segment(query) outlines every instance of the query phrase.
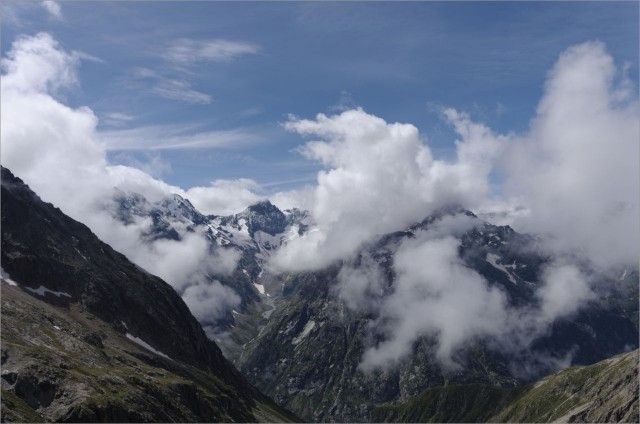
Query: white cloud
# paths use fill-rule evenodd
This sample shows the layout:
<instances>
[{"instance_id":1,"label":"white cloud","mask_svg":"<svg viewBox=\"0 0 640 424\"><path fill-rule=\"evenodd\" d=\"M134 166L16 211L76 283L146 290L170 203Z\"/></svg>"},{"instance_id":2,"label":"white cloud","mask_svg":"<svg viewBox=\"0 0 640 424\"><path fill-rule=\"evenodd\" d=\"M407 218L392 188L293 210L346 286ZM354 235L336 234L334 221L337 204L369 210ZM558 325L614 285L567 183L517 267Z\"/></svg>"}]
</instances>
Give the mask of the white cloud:
<instances>
[{"instance_id":1,"label":"white cloud","mask_svg":"<svg viewBox=\"0 0 640 424\"><path fill-rule=\"evenodd\" d=\"M186 103L206 105L212 103L212 97L208 94L192 89L191 84L187 81L168 78L154 71L147 68L135 68L133 74L135 77L152 80L154 83L149 92L153 94L167 99L181 101Z\"/></svg>"},{"instance_id":2,"label":"white cloud","mask_svg":"<svg viewBox=\"0 0 640 424\"><path fill-rule=\"evenodd\" d=\"M226 215L236 214L240 212L250 205L258 202L265 198L256 194L260 189L259 185L254 181L249 179L241 179L237 180L214 180L209 187L193 187L186 191L186 195L192 203L200 212L205 214Z\"/></svg>"},{"instance_id":3,"label":"white cloud","mask_svg":"<svg viewBox=\"0 0 640 424\"><path fill-rule=\"evenodd\" d=\"M300 120L292 118L284 127L301 134L318 136L326 141L309 141L299 151L309 159L317 160L330 169L319 172L311 211L319 230L292 242L273 256L272 265L277 269L299 270L320 268L355 251L362 243L378 235L397 230L420 220L439 207L453 203L471 207L480 203L489 190L487 176L491 169L490 160L498 151L503 139L492 135L486 127L468 122L468 117L449 110L450 118L466 137L464 141L457 142L458 156L454 163L434 159L428 146L422 142L417 128L409 124L388 123L357 108L334 116L317 115L316 120Z\"/></svg>"},{"instance_id":4,"label":"white cloud","mask_svg":"<svg viewBox=\"0 0 640 424\"><path fill-rule=\"evenodd\" d=\"M44 9L54 18L59 20L63 19L63 17L61 7L58 3L52 0L44 0L41 4Z\"/></svg>"},{"instance_id":5,"label":"white cloud","mask_svg":"<svg viewBox=\"0 0 640 424\"><path fill-rule=\"evenodd\" d=\"M204 282L188 287L185 291L182 297L194 315L199 321L207 323L215 322L216 320L221 318L230 310L236 307L240 304L240 297L232 290L216 281L211 282Z\"/></svg>"},{"instance_id":6,"label":"white cloud","mask_svg":"<svg viewBox=\"0 0 640 424\"><path fill-rule=\"evenodd\" d=\"M171 223L182 238L178 241L168 240L145 241L145 234L151 224L150 219L138 219L127 226L113 217L115 188L125 192L140 193L151 202L159 201L173 193L185 195L184 191L153 178L149 174L129 166L114 166L107 161L103 134L97 131L98 119L88 107L71 108L52 97L52 93L77 85L76 70L79 63L76 53L65 51L49 34L41 33L31 37L19 36L3 61L3 75L0 81L2 94L1 141L0 145L2 164L10 169L46 201L53 203L68 215L88 225L98 236L148 271L160 276L181 292L194 283L207 293L225 293L222 298L211 297L209 307L216 313L235 304L233 295L211 283L202 288L206 275L230 273L240 257L237 251L221 248L212 250L201 234L188 232L181 222ZM202 308L203 296L196 296L197 302L189 297L191 304L198 308ZM191 144L205 144L195 137ZM226 194L233 197L234 193L230 188Z\"/></svg>"},{"instance_id":7,"label":"white cloud","mask_svg":"<svg viewBox=\"0 0 640 424\"><path fill-rule=\"evenodd\" d=\"M313 120L290 118L285 127L302 135L318 137L298 149L304 156L323 165L310 206L318 230L288 245L273 257L272 266L281 270L317 269L355 252L362 243L380 234L401 229L426 216L438 206L455 203L490 214L504 222L513 223L518 229L543 235L547 247L555 254L574 254L588 258L598 267L636 263L639 254L640 224L638 217L639 167L636 159L640 156L638 104L632 83L617 68L601 43L584 43L564 52L548 76L544 94L529 130L523 134L497 135L483 124L471 121L468 114L445 108L443 114L460 137L456 143L456 158L451 161L436 159L416 128L409 124L389 123L360 109L350 110L334 116L319 115ZM490 176L500 171L505 195L496 195ZM506 206L508 210L496 210L499 205Z\"/></svg>"},{"instance_id":8,"label":"white cloud","mask_svg":"<svg viewBox=\"0 0 640 424\"><path fill-rule=\"evenodd\" d=\"M79 62L77 55L63 51L58 43L48 33L39 33L32 37L22 36L17 37L2 63L3 77L2 82L4 90L8 89L31 93L56 92L62 88L67 88L78 83L75 70Z\"/></svg>"},{"instance_id":9,"label":"white cloud","mask_svg":"<svg viewBox=\"0 0 640 424\"><path fill-rule=\"evenodd\" d=\"M619 71L602 43L592 42L570 47L561 56L549 74L545 87L545 93L539 105L529 133L517 139L503 161L507 176L507 186L509 193L519 196L530 213L514 223L523 230L546 235L549 245L555 252L570 251L588 258L601 267L619 264L636 264L640 253L640 225L637 195L640 191L640 176L638 160L640 156L640 125L636 90L625 76Z\"/></svg>"},{"instance_id":10,"label":"white cloud","mask_svg":"<svg viewBox=\"0 0 640 424\"><path fill-rule=\"evenodd\" d=\"M344 302L348 308L357 311L375 310L380 304L384 290L385 279L377 263L371 257L364 257L363 262L357 267L346 265L341 268L337 277L337 283L334 287L338 298Z\"/></svg>"},{"instance_id":11,"label":"white cloud","mask_svg":"<svg viewBox=\"0 0 640 424\"><path fill-rule=\"evenodd\" d=\"M210 95L191 89L191 84L187 82L173 79L163 79L156 84L151 90L152 93L164 98L181 101L193 104L209 104L213 101Z\"/></svg>"},{"instance_id":12,"label":"white cloud","mask_svg":"<svg viewBox=\"0 0 640 424\"><path fill-rule=\"evenodd\" d=\"M220 39L204 40L197 40L184 38L173 41L163 53L163 57L169 61L179 65L188 65L200 62L225 62L247 54L254 54L259 51L259 47L254 44L245 42Z\"/></svg>"},{"instance_id":13,"label":"white cloud","mask_svg":"<svg viewBox=\"0 0 640 424\"><path fill-rule=\"evenodd\" d=\"M120 127L125 125L135 120L136 116L128 114L117 112L110 112L103 115L100 120L100 124L107 126L114 127Z\"/></svg>"},{"instance_id":14,"label":"white cloud","mask_svg":"<svg viewBox=\"0 0 640 424\"><path fill-rule=\"evenodd\" d=\"M256 143L262 140L261 136L244 129L221 130L207 131L194 131L194 125L170 125L158 125L101 131L99 135L100 141L107 150L161 150L184 149L217 148L244 146Z\"/></svg>"},{"instance_id":15,"label":"white cloud","mask_svg":"<svg viewBox=\"0 0 640 424\"><path fill-rule=\"evenodd\" d=\"M397 273L393 294L385 299L381 309L382 317L389 322L385 332L388 337L383 343L366 351L361 366L365 370L377 367L388 367L394 365L412 351L413 342L422 334L437 335L438 344L436 355L446 366L454 367L451 358L454 351L465 343L482 335L492 335L506 319L506 298L500 290L487 287L482 277L462 264L457 252L459 241L453 238L431 239L425 235L418 235L417 239L404 242L397 251L394 261L394 267Z\"/></svg>"},{"instance_id":16,"label":"white cloud","mask_svg":"<svg viewBox=\"0 0 640 424\"><path fill-rule=\"evenodd\" d=\"M419 337L432 336L436 341L436 357L447 370L454 370L459 367L454 358L457 351L475 341L487 339L500 346L503 351L519 354L526 352L532 342L547 331L551 323L559 318L571 316L595 296L587 279L575 266L555 263L547 267L542 278L543 285L536 294L540 305L515 308L509 305L505 293L496 286L491 286L475 271L467 267L458 256L459 239L445 235L442 228L435 232L429 231L416 234L416 238L404 241L399 247L394 258L393 266L397 275L392 294L379 300L380 317L373 328L387 337L383 342L366 350L360 366L364 370L392 367L413 351L413 344ZM360 289L358 283L352 290Z\"/></svg>"}]
</instances>

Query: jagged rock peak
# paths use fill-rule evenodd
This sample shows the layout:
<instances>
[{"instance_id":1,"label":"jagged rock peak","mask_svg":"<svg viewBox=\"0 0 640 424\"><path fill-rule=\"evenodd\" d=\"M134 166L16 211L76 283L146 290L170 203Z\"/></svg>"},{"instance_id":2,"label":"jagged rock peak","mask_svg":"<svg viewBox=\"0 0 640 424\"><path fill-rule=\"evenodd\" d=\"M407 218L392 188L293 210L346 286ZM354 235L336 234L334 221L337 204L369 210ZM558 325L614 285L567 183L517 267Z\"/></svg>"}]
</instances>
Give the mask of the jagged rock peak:
<instances>
[{"instance_id":1,"label":"jagged rock peak","mask_svg":"<svg viewBox=\"0 0 640 424\"><path fill-rule=\"evenodd\" d=\"M245 218L249 233L251 237L258 231L262 231L271 235L276 235L285 231L287 224L287 218L285 214L268 200L265 200L250 206L234 218L236 222Z\"/></svg>"}]
</instances>

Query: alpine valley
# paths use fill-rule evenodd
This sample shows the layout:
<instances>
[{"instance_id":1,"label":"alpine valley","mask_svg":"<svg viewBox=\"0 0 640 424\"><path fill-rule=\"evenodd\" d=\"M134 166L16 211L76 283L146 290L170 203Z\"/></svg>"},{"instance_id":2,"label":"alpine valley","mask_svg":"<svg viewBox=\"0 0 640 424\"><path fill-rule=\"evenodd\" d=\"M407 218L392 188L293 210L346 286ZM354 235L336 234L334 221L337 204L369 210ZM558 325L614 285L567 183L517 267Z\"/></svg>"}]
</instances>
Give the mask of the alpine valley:
<instances>
[{"instance_id":1,"label":"alpine valley","mask_svg":"<svg viewBox=\"0 0 640 424\"><path fill-rule=\"evenodd\" d=\"M544 310L540 296L547 267L557 259L540 248L537 236L519 233L454 204L438 209L414 224L366 242L355 254L313 271L285 272L271 266L271 258L294 240L309 236L315 224L309 212L297 209L280 210L266 199L230 216L203 215L186 199L175 194L153 203L140 194L116 190L107 212L124 225L145 221L145 242L178 241L187 236L203 239L214 262L193 270L191 279L222 286L235 299L215 313L203 313L189 302L187 288L174 288L98 239L90 229L43 201L5 167L2 172L2 422L72 421L293 422L476 422L491 421L548 422L555 421L638 422L638 269L599 269L578 260L582 272L590 277L595 294L574 310L556 314L542 324L518 327L517 319L527 322L527 311ZM387 305L400 290L403 277L397 265L413 242L444 232L455 232L457 265L488 283L487 290L504 297L507 310L520 312L505 321L514 328L527 328L527 337L507 343L501 335L478 332L442 355L442 331L420 330L389 366L367 366L363 358L395 336ZM350 279L362 283L356 291L346 285ZM465 303L450 312L462 314ZM423 292L424 297L443 295Z\"/></svg>"}]
</instances>

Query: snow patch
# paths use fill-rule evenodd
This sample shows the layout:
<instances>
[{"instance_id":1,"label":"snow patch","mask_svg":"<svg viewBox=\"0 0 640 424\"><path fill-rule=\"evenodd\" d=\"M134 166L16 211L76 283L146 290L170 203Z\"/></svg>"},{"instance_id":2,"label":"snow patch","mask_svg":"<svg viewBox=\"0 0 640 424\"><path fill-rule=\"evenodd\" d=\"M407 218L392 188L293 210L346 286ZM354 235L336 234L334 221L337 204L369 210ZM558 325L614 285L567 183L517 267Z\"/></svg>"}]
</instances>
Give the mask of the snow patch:
<instances>
[{"instance_id":1,"label":"snow patch","mask_svg":"<svg viewBox=\"0 0 640 424\"><path fill-rule=\"evenodd\" d=\"M86 261L89 262L89 261L78 249L74 247L74 248L79 255Z\"/></svg>"},{"instance_id":2,"label":"snow patch","mask_svg":"<svg viewBox=\"0 0 640 424\"><path fill-rule=\"evenodd\" d=\"M8 284L11 286L16 286L18 285L15 281L10 278L9 274L5 272L3 268L0 267L0 275L3 280Z\"/></svg>"},{"instance_id":3,"label":"snow patch","mask_svg":"<svg viewBox=\"0 0 640 424\"><path fill-rule=\"evenodd\" d=\"M517 281L515 279L511 274L506 266L497 263L497 259L499 259L499 256L495 254L489 253L487 255L487 260L493 267L502 271L507 274L507 275L509 279L513 284L517 284ZM515 260L514 263L515 265Z\"/></svg>"},{"instance_id":4,"label":"snow patch","mask_svg":"<svg viewBox=\"0 0 640 424\"><path fill-rule=\"evenodd\" d=\"M264 285L255 283L253 283L254 287L261 293L259 294L265 295L265 290Z\"/></svg>"},{"instance_id":5,"label":"snow patch","mask_svg":"<svg viewBox=\"0 0 640 424\"><path fill-rule=\"evenodd\" d=\"M167 358L167 359L171 359L170 357L163 353L155 349L143 340L128 333L126 333L126 337L142 347L160 356Z\"/></svg>"},{"instance_id":6,"label":"snow patch","mask_svg":"<svg viewBox=\"0 0 640 424\"><path fill-rule=\"evenodd\" d=\"M292 344L296 345L302 342L304 338L306 338L309 334L315 327L316 325L315 321L311 320L307 322L307 323L299 335L295 337L292 341Z\"/></svg>"},{"instance_id":7,"label":"snow patch","mask_svg":"<svg viewBox=\"0 0 640 424\"><path fill-rule=\"evenodd\" d=\"M35 289L27 287L23 287L25 289L40 296L44 296L47 294L45 293L50 293L55 296L59 297L63 296L72 297L70 294L63 292L54 291L47 288L43 286L38 287L40 288Z\"/></svg>"}]
</instances>

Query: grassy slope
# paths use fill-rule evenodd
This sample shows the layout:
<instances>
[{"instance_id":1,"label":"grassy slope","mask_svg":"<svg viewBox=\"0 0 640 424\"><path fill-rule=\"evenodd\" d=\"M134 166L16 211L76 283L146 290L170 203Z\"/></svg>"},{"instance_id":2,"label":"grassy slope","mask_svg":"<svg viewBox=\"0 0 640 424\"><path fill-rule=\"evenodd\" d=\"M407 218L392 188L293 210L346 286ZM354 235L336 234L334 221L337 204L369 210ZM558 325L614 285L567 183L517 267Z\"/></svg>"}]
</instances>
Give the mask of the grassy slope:
<instances>
[{"instance_id":1,"label":"grassy slope","mask_svg":"<svg viewBox=\"0 0 640 424\"><path fill-rule=\"evenodd\" d=\"M239 407L238 402L245 404L231 388L213 375L190 366L154 355L127 339L100 320L83 311L56 307L33 298L16 287L11 287L2 282L2 344L3 370L16 371L17 383L3 382L2 399L2 421L31 422L76 419L83 421L177 421L187 422L222 421L296 422L300 420L272 404L269 399L258 394L254 405L244 405L250 415L242 416L231 416L228 411ZM55 386L55 397L45 399L37 385ZM104 344L102 348L86 341L88 334L99 334ZM30 379L38 383L29 384Z\"/></svg>"},{"instance_id":2,"label":"grassy slope","mask_svg":"<svg viewBox=\"0 0 640 424\"><path fill-rule=\"evenodd\" d=\"M482 385L472 385L430 388L401 405L378 405L371 421L396 422L568 422L638 422L638 349L589 366L570 368L551 375L527 387L515 389L506 389Z\"/></svg>"}]
</instances>

